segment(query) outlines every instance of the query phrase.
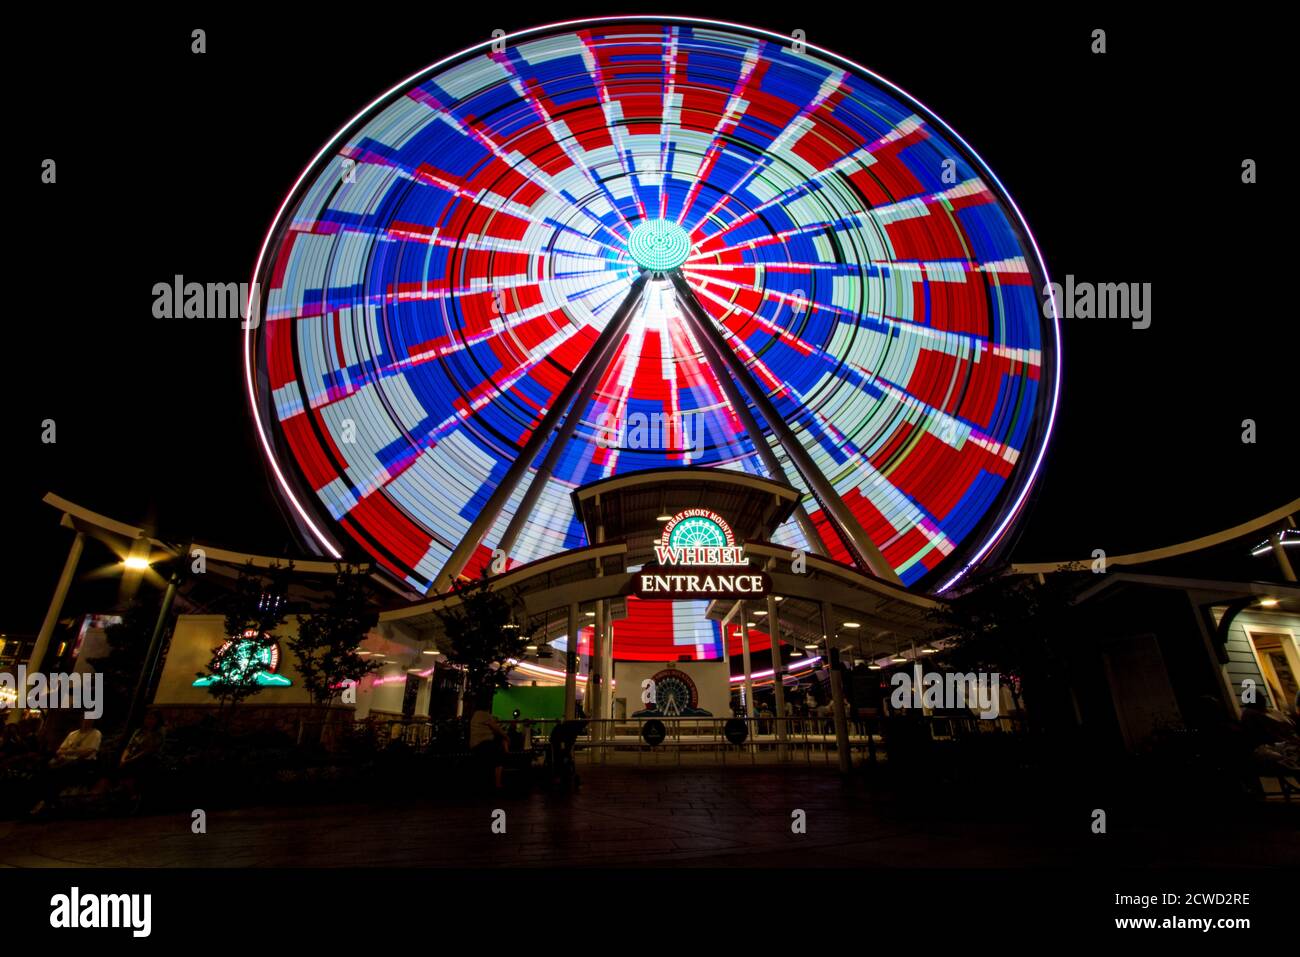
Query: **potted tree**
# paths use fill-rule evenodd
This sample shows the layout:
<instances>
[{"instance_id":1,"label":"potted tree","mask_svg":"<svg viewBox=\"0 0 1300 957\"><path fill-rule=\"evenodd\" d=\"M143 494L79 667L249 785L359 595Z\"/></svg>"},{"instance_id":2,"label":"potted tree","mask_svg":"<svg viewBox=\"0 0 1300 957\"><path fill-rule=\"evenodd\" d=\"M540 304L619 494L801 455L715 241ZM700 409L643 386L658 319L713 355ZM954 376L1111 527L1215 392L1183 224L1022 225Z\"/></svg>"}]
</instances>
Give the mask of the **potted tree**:
<instances>
[{"instance_id":1,"label":"potted tree","mask_svg":"<svg viewBox=\"0 0 1300 957\"><path fill-rule=\"evenodd\" d=\"M361 643L378 621L378 614L371 606L368 585L368 569L363 566L339 564L330 594L324 605L308 615L298 615L298 634L286 642L296 658L301 679L318 712L318 720L307 723L300 721L298 740L300 745L314 746L320 743L322 730L331 706L349 685L353 686L374 669L374 665L359 653Z\"/></svg>"},{"instance_id":2,"label":"potted tree","mask_svg":"<svg viewBox=\"0 0 1300 957\"><path fill-rule=\"evenodd\" d=\"M488 576L484 574L480 579L457 583L452 589L459 602L438 614L447 638L446 657L451 664L462 669L465 677L464 699L474 701L508 685L512 662L523 656L529 639L519 623L509 601L500 593L490 589Z\"/></svg>"}]
</instances>

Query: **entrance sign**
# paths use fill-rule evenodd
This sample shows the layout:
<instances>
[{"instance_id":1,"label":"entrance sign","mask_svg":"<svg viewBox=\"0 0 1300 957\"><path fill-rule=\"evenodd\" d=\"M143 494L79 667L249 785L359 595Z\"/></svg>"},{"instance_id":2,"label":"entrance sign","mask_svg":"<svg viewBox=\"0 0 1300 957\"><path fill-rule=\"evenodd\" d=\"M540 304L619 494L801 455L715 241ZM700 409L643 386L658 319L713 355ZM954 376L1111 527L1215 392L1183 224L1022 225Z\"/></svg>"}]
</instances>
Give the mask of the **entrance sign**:
<instances>
[{"instance_id":1,"label":"entrance sign","mask_svg":"<svg viewBox=\"0 0 1300 957\"><path fill-rule=\"evenodd\" d=\"M652 600L729 597L734 598L755 598L765 596L771 588L769 577L763 571L749 570L749 560L742 545L737 543L729 524L718 514L708 509L691 508L674 515L665 525L655 549L656 565L643 567L634 580L634 592L638 598Z\"/></svg>"},{"instance_id":2,"label":"entrance sign","mask_svg":"<svg viewBox=\"0 0 1300 957\"><path fill-rule=\"evenodd\" d=\"M770 590L770 578L763 572L739 574L718 567L710 568L704 565L691 574L677 573L664 573L662 569L652 571L644 569L636 575L634 585L636 597L647 600L702 598L756 598L765 596Z\"/></svg>"},{"instance_id":3,"label":"entrance sign","mask_svg":"<svg viewBox=\"0 0 1300 957\"><path fill-rule=\"evenodd\" d=\"M730 526L716 513L707 509L697 508L683 511L674 516L665 524L659 543L655 548L656 561L661 565L712 565L745 566L749 564L742 546L737 545Z\"/></svg>"}]
</instances>

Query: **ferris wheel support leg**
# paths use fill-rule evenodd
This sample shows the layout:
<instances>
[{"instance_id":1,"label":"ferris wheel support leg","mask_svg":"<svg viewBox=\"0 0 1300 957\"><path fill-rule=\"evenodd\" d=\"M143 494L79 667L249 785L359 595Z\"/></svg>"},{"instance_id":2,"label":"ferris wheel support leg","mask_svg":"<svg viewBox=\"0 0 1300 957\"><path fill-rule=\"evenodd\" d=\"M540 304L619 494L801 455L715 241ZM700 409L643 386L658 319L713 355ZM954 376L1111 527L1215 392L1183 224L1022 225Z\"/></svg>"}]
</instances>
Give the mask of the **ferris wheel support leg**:
<instances>
[{"instance_id":1,"label":"ferris wheel support leg","mask_svg":"<svg viewBox=\"0 0 1300 957\"><path fill-rule=\"evenodd\" d=\"M603 361L593 363L569 407L569 411L546 456L529 483L520 505L508 524L498 546L508 557L562 454L573 435L580 420L582 410L593 394L610 363L611 356L605 356ZM615 316L609 324L616 327L608 343L615 344L621 341L630 324L635 309L628 308Z\"/></svg>"},{"instance_id":2,"label":"ferris wheel support leg","mask_svg":"<svg viewBox=\"0 0 1300 957\"><path fill-rule=\"evenodd\" d=\"M742 426L749 434L757 452L772 478L788 481L786 473L773 450L764 437L748 405L732 377L723 369L719 369L715 376L729 404L733 407ZM812 552L823 556L827 554L821 538L806 509L800 502L795 509L794 516ZM704 346L711 353L709 343L705 341Z\"/></svg>"},{"instance_id":3,"label":"ferris wheel support leg","mask_svg":"<svg viewBox=\"0 0 1300 957\"><path fill-rule=\"evenodd\" d=\"M671 274L685 317L700 337L711 357L727 370L743 392L759 411L784 449L788 458L831 519L857 563L874 576L894 584L901 584L897 575L858 521L791 431L775 407L736 353L726 345L712 320L704 311L684 277L678 270ZM765 444L760 435L756 436L755 444Z\"/></svg>"},{"instance_id":4,"label":"ferris wheel support leg","mask_svg":"<svg viewBox=\"0 0 1300 957\"><path fill-rule=\"evenodd\" d=\"M530 436L527 442L449 557L434 584L433 592L444 593L459 576L473 553L496 519L556 426L591 377L593 387L598 378L591 375L594 371L604 368L621 338L621 334L641 297L649 275L643 272L635 279L629 292L584 358Z\"/></svg>"}]
</instances>

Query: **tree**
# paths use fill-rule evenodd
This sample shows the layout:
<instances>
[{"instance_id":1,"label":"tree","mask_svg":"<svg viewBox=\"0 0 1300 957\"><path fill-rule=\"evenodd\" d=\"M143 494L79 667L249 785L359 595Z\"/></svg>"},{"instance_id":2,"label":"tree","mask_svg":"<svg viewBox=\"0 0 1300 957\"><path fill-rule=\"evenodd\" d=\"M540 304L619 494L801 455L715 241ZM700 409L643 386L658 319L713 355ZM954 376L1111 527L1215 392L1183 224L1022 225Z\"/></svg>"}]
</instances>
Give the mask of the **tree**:
<instances>
[{"instance_id":1,"label":"tree","mask_svg":"<svg viewBox=\"0 0 1300 957\"><path fill-rule=\"evenodd\" d=\"M938 635L947 641L937 660L959 671L981 671L1001 674L1018 708L1023 708L1029 725L1041 730L1050 726L1063 714L1060 705L1069 698L1068 656L1071 600L1077 591L1077 569L1071 567L1040 580L1034 576L1008 574L1005 568L984 569L974 574L960 593L945 598L945 603L929 615Z\"/></svg>"},{"instance_id":2,"label":"tree","mask_svg":"<svg viewBox=\"0 0 1300 957\"><path fill-rule=\"evenodd\" d=\"M303 684L315 703L323 709L328 707L338 695L346 682L357 682L376 667L358 653L361 642L378 621L378 614L370 608L367 570L360 566L338 564L333 588L325 605L307 616L298 615L299 633L287 642L296 657Z\"/></svg>"},{"instance_id":3,"label":"tree","mask_svg":"<svg viewBox=\"0 0 1300 957\"><path fill-rule=\"evenodd\" d=\"M504 596L490 589L486 572L478 580L456 584L452 591L460 603L438 613L448 639L449 649L446 653L449 662L465 669L467 694L474 700L508 684L511 660L522 658L529 638L516 619L510 604Z\"/></svg>"},{"instance_id":4,"label":"tree","mask_svg":"<svg viewBox=\"0 0 1300 957\"><path fill-rule=\"evenodd\" d=\"M218 699L223 709L227 701L233 707L243 700L262 691L264 666L270 659L278 640L275 630L284 624L288 582L293 566L273 565L263 574L250 562L240 571L225 618L227 641L214 649L206 671L197 673L197 677L206 680L209 692Z\"/></svg>"}]
</instances>

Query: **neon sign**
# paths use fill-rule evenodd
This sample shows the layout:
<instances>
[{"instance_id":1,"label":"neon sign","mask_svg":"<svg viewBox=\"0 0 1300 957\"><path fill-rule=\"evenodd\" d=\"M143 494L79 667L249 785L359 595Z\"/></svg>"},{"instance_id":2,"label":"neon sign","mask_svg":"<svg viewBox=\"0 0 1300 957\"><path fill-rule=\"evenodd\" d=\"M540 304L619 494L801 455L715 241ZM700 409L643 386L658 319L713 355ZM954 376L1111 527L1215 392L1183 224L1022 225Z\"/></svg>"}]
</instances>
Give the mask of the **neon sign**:
<instances>
[{"instance_id":1,"label":"neon sign","mask_svg":"<svg viewBox=\"0 0 1300 957\"><path fill-rule=\"evenodd\" d=\"M238 640L228 639L217 652L218 674L199 678L192 683L192 687L205 687L215 684L221 684L224 677L231 683L239 683L250 671L257 670L253 681L260 686L283 687L292 685L291 680L278 673L281 655L278 642L265 642L257 640L256 632L249 630Z\"/></svg>"},{"instance_id":2,"label":"neon sign","mask_svg":"<svg viewBox=\"0 0 1300 957\"><path fill-rule=\"evenodd\" d=\"M738 546L728 523L718 514L708 509L694 508L678 513L665 524L659 543L655 547L656 560L661 565L712 565L745 566L749 564L743 546Z\"/></svg>"},{"instance_id":3,"label":"neon sign","mask_svg":"<svg viewBox=\"0 0 1300 957\"><path fill-rule=\"evenodd\" d=\"M665 525L655 549L656 565L644 567L634 578L634 592L639 598L651 600L728 597L743 598L764 596L770 588L770 579L762 571L747 571L749 560L742 545L738 544L729 524L717 513L703 508L691 508L674 515Z\"/></svg>"}]
</instances>

